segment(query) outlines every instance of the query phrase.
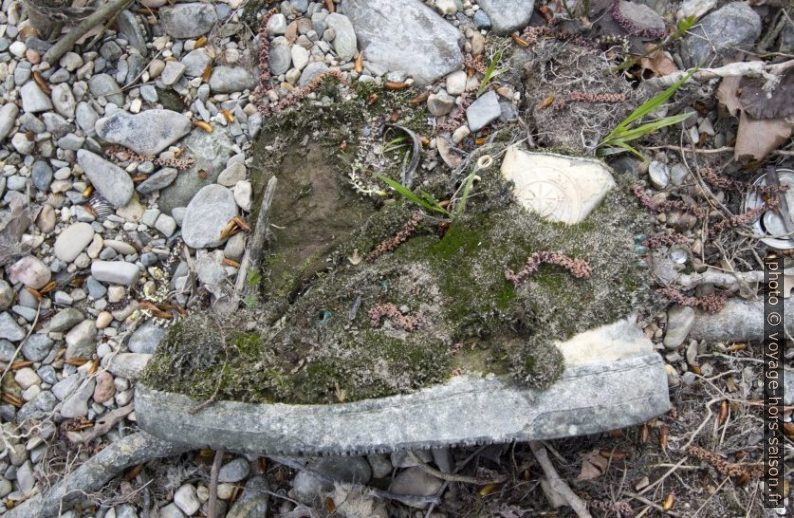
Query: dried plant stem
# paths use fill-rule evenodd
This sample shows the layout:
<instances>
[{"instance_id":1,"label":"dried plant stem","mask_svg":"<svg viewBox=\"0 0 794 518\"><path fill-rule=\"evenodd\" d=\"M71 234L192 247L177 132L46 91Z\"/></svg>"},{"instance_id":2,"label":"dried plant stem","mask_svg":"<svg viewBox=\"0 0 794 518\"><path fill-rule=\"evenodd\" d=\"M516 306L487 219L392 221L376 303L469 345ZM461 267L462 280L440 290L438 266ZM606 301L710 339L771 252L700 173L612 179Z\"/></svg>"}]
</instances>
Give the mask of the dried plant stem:
<instances>
[{"instance_id":1,"label":"dried plant stem","mask_svg":"<svg viewBox=\"0 0 794 518\"><path fill-rule=\"evenodd\" d=\"M225 451L222 448L216 451L211 468L210 477L208 508L208 518L215 518L216 516L218 479L218 475Z\"/></svg>"},{"instance_id":2,"label":"dried plant stem","mask_svg":"<svg viewBox=\"0 0 794 518\"><path fill-rule=\"evenodd\" d=\"M542 443L537 441L530 441L529 444L531 449L542 469L552 489L564 498L579 518L592 518L588 510L585 502L577 495L573 491L570 487L559 475L548 457L548 453Z\"/></svg>"},{"instance_id":3,"label":"dried plant stem","mask_svg":"<svg viewBox=\"0 0 794 518\"><path fill-rule=\"evenodd\" d=\"M770 64L760 61L738 62L715 68L690 69L676 72L663 76L650 79L643 83L652 88L666 88L690 74L692 74L688 81L704 81L712 79L734 76L762 77L773 84L779 82L781 75L789 69L794 67L794 59L780 63Z\"/></svg>"},{"instance_id":4,"label":"dried plant stem","mask_svg":"<svg viewBox=\"0 0 794 518\"><path fill-rule=\"evenodd\" d=\"M54 64L67 52L72 49L78 40L96 26L103 24L105 20L110 19L132 2L132 0L115 0L100 7L67 34L59 39L44 55L42 59L45 63Z\"/></svg>"}]
</instances>

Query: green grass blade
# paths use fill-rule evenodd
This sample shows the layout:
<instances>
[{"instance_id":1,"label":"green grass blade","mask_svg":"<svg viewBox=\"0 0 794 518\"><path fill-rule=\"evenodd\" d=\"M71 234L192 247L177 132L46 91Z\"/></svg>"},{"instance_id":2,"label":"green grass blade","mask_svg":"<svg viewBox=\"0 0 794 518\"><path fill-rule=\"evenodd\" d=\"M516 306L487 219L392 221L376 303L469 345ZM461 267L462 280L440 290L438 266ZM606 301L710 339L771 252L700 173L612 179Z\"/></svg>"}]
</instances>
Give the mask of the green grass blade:
<instances>
[{"instance_id":1,"label":"green grass blade","mask_svg":"<svg viewBox=\"0 0 794 518\"><path fill-rule=\"evenodd\" d=\"M691 77L695 70L694 70L680 79L664 90L642 104L624 119L613 131L618 131L626 128L633 122L656 110L674 95L677 90Z\"/></svg>"},{"instance_id":2,"label":"green grass blade","mask_svg":"<svg viewBox=\"0 0 794 518\"><path fill-rule=\"evenodd\" d=\"M502 51L498 51L493 55L485 72L476 96L478 97L484 93L491 81L497 76L505 72L506 69L497 69L502 57Z\"/></svg>"},{"instance_id":3,"label":"green grass blade","mask_svg":"<svg viewBox=\"0 0 794 518\"><path fill-rule=\"evenodd\" d=\"M453 217L458 217L464 213L467 201L471 193L476 175L472 174L469 174L465 181L464 187L459 202L455 206L453 213Z\"/></svg>"},{"instance_id":4,"label":"green grass blade","mask_svg":"<svg viewBox=\"0 0 794 518\"><path fill-rule=\"evenodd\" d=\"M624 141L634 140L645 136L665 127L674 125L685 120L694 115L694 111L654 120L645 124L621 132L617 137L618 138Z\"/></svg>"},{"instance_id":5,"label":"green grass blade","mask_svg":"<svg viewBox=\"0 0 794 518\"><path fill-rule=\"evenodd\" d=\"M382 175L378 175L378 178L383 181L396 192L409 201L431 211L441 213L446 215L450 214L443 208L436 203L435 205L421 198L400 183L392 179Z\"/></svg>"}]
</instances>

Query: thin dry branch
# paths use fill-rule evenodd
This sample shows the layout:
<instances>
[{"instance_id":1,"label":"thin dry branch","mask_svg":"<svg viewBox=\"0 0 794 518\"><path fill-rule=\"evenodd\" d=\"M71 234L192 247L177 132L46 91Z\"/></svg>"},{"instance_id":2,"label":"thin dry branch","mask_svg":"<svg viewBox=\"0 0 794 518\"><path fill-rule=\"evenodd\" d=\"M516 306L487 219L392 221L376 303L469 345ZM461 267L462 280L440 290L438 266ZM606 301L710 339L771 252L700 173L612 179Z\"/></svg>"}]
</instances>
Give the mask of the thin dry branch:
<instances>
[{"instance_id":1,"label":"thin dry branch","mask_svg":"<svg viewBox=\"0 0 794 518\"><path fill-rule=\"evenodd\" d=\"M668 87L689 74L693 74L688 81L706 81L711 79L735 76L760 77L765 78L770 88L774 88L780 80L783 73L794 66L794 60L789 60L781 63L771 64L760 61L738 62L715 68L692 69L675 72L667 75L650 79L643 83L650 87L659 89Z\"/></svg>"},{"instance_id":2,"label":"thin dry branch","mask_svg":"<svg viewBox=\"0 0 794 518\"><path fill-rule=\"evenodd\" d=\"M565 499L569 506L572 508L579 518L592 518L588 510L585 502L577 495L573 491L570 487L559 475L548 457L548 453L542 443L532 440L529 444L532 451L541 466L548 481L552 489Z\"/></svg>"}]
</instances>

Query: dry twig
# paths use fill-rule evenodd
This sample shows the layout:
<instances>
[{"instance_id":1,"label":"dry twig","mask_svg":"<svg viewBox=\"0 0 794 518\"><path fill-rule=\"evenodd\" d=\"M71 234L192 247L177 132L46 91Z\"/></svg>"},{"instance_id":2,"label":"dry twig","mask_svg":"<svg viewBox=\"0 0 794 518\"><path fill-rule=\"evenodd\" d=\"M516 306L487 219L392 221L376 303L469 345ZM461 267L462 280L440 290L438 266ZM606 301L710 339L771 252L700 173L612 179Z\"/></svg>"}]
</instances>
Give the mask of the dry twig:
<instances>
[{"instance_id":1,"label":"dry twig","mask_svg":"<svg viewBox=\"0 0 794 518\"><path fill-rule=\"evenodd\" d=\"M579 518L592 518L588 510L585 502L577 495L573 491L570 487L559 475L550 460L547 451L541 442L535 441L531 441L529 444L532 451L541 466L548 481L552 489L564 498Z\"/></svg>"}]
</instances>

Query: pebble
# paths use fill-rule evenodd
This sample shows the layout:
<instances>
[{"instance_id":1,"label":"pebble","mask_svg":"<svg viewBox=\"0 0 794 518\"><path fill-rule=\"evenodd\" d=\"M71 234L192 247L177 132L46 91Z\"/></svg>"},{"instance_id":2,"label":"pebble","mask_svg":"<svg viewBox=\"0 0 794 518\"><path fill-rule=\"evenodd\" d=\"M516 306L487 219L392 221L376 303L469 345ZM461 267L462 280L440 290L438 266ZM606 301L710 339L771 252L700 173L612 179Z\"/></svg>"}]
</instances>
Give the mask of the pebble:
<instances>
[{"instance_id":1,"label":"pebble","mask_svg":"<svg viewBox=\"0 0 794 518\"><path fill-rule=\"evenodd\" d=\"M166 214L161 214L157 219L154 224L154 228L160 232L167 237L173 235L176 230L177 225L176 220L172 217Z\"/></svg>"},{"instance_id":2,"label":"pebble","mask_svg":"<svg viewBox=\"0 0 794 518\"><path fill-rule=\"evenodd\" d=\"M649 165L648 170L651 182L655 188L661 190L666 188L670 181L670 172L668 166L661 162L654 160Z\"/></svg>"},{"instance_id":3,"label":"pebble","mask_svg":"<svg viewBox=\"0 0 794 518\"><path fill-rule=\"evenodd\" d=\"M690 331L694 323L695 317L695 312L693 308L686 306L675 306L667 312L667 323L665 337L663 343L669 349L677 349L682 345Z\"/></svg>"},{"instance_id":4,"label":"pebble","mask_svg":"<svg viewBox=\"0 0 794 518\"><path fill-rule=\"evenodd\" d=\"M41 383L41 380L34 370L28 367L23 368L19 369L14 373L14 378L18 385L24 390L34 385L37 385Z\"/></svg>"},{"instance_id":5,"label":"pebble","mask_svg":"<svg viewBox=\"0 0 794 518\"><path fill-rule=\"evenodd\" d=\"M245 180L246 176L246 169L245 164L239 161L236 161L229 164L219 175L217 179L218 184L228 187L232 187L241 181Z\"/></svg>"},{"instance_id":6,"label":"pebble","mask_svg":"<svg viewBox=\"0 0 794 518\"><path fill-rule=\"evenodd\" d=\"M327 71L329 67L323 63L319 62L311 62L304 68L302 72L298 82L299 86L305 86L310 82L317 76Z\"/></svg>"},{"instance_id":7,"label":"pebble","mask_svg":"<svg viewBox=\"0 0 794 518\"><path fill-rule=\"evenodd\" d=\"M233 187L233 194L236 204L245 212L250 212L251 208L253 191L251 183L247 181L240 181Z\"/></svg>"},{"instance_id":8,"label":"pebble","mask_svg":"<svg viewBox=\"0 0 794 518\"><path fill-rule=\"evenodd\" d=\"M293 45L291 48L291 58L292 64L295 69L299 71L301 70L308 64L310 55L309 51L299 45Z\"/></svg>"},{"instance_id":9,"label":"pebble","mask_svg":"<svg viewBox=\"0 0 794 518\"><path fill-rule=\"evenodd\" d=\"M16 104L12 103L6 103L0 107L0 142L4 141L14 127L19 110Z\"/></svg>"},{"instance_id":10,"label":"pebble","mask_svg":"<svg viewBox=\"0 0 794 518\"><path fill-rule=\"evenodd\" d=\"M69 85L65 83L53 85L51 91L51 97L52 103L56 111L61 115L69 119L75 117L76 101Z\"/></svg>"},{"instance_id":11,"label":"pebble","mask_svg":"<svg viewBox=\"0 0 794 518\"><path fill-rule=\"evenodd\" d=\"M459 70L447 76L446 81L446 89L449 94L454 95L459 95L465 92L468 79L467 75L465 71Z\"/></svg>"},{"instance_id":12,"label":"pebble","mask_svg":"<svg viewBox=\"0 0 794 518\"><path fill-rule=\"evenodd\" d=\"M96 344L95 339L97 330L93 320L84 320L73 327L65 336L65 340L67 347L65 355L66 359L76 358L74 357L89 358L96 350Z\"/></svg>"},{"instance_id":13,"label":"pebble","mask_svg":"<svg viewBox=\"0 0 794 518\"><path fill-rule=\"evenodd\" d=\"M203 73L208 65L211 63L212 59L208 54L206 50L202 48L203 49L196 49L186 54L181 60L181 63L185 66L184 75L189 78L200 77Z\"/></svg>"},{"instance_id":14,"label":"pebble","mask_svg":"<svg viewBox=\"0 0 794 518\"><path fill-rule=\"evenodd\" d=\"M250 471L250 466L248 461L244 458L238 458L220 467L218 474L218 481L224 483L233 483L238 482L246 478Z\"/></svg>"},{"instance_id":15,"label":"pebble","mask_svg":"<svg viewBox=\"0 0 794 518\"><path fill-rule=\"evenodd\" d=\"M149 354L127 353L119 353L114 356L108 368L114 375L128 379L137 379L142 373L152 356Z\"/></svg>"},{"instance_id":16,"label":"pebble","mask_svg":"<svg viewBox=\"0 0 794 518\"><path fill-rule=\"evenodd\" d=\"M95 381L92 377L83 381L77 389L70 395L65 398L61 407L61 416L65 418L72 418L83 417L88 414L88 401L93 395L95 387Z\"/></svg>"},{"instance_id":17,"label":"pebble","mask_svg":"<svg viewBox=\"0 0 794 518\"><path fill-rule=\"evenodd\" d=\"M113 398L116 390L113 377L108 371L102 371L96 377L96 383L93 394L93 400L99 403L104 403Z\"/></svg>"},{"instance_id":18,"label":"pebble","mask_svg":"<svg viewBox=\"0 0 794 518\"><path fill-rule=\"evenodd\" d=\"M26 360L38 362L43 360L51 352L54 341L45 334L41 333L35 333L30 336L23 345L21 351Z\"/></svg>"},{"instance_id":19,"label":"pebble","mask_svg":"<svg viewBox=\"0 0 794 518\"><path fill-rule=\"evenodd\" d=\"M77 159L80 166L97 191L109 202L115 207L122 207L128 203L133 193L133 183L130 177L124 170L94 153L81 148L77 153Z\"/></svg>"},{"instance_id":20,"label":"pebble","mask_svg":"<svg viewBox=\"0 0 794 518\"><path fill-rule=\"evenodd\" d=\"M365 50L366 61L389 71L399 71L408 74L421 86L431 83L437 79L463 67L463 55L458 43L461 35L457 29L419 0L404 0L398 3L391 0L347 0L345 11L351 22L361 48ZM422 36L426 34L432 34L431 38Z\"/></svg>"},{"instance_id":21,"label":"pebble","mask_svg":"<svg viewBox=\"0 0 794 518\"><path fill-rule=\"evenodd\" d=\"M166 329L151 322L147 322L137 329L131 336L128 343L128 348L130 352L135 353L154 354L162 341L166 334Z\"/></svg>"},{"instance_id":22,"label":"pebble","mask_svg":"<svg viewBox=\"0 0 794 518\"><path fill-rule=\"evenodd\" d=\"M91 265L91 274L97 281L128 286L134 284L137 280L141 273L139 267L135 264L122 261L94 261Z\"/></svg>"},{"instance_id":23,"label":"pebble","mask_svg":"<svg viewBox=\"0 0 794 518\"><path fill-rule=\"evenodd\" d=\"M79 222L66 227L58 236L53 247L53 251L56 257L61 260L68 263L74 261L77 257L92 241L95 235L93 228L90 224L83 222Z\"/></svg>"},{"instance_id":24,"label":"pebble","mask_svg":"<svg viewBox=\"0 0 794 518\"><path fill-rule=\"evenodd\" d=\"M234 504L226 515L226 518L248 518L263 517L267 516L268 506L268 495L269 487L263 476L254 476L247 481L241 496L236 500ZM220 483L218 489L218 495L220 499Z\"/></svg>"},{"instance_id":25,"label":"pebble","mask_svg":"<svg viewBox=\"0 0 794 518\"><path fill-rule=\"evenodd\" d=\"M38 290L46 285L51 280L51 274L50 270L41 260L34 256L25 256L14 263L8 269L9 280L13 283L22 283L24 286Z\"/></svg>"},{"instance_id":26,"label":"pebble","mask_svg":"<svg viewBox=\"0 0 794 518\"><path fill-rule=\"evenodd\" d=\"M759 37L762 29L761 17L746 2L732 2L709 14L700 20L699 24L692 28L683 40L681 54L690 66L711 66L713 61L718 58L751 47Z\"/></svg>"},{"instance_id":27,"label":"pebble","mask_svg":"<svg viewBox=\"0 0 794 518\"><path fill-rule=\"evenodd\" d=\"M471 104L466 111L466 115L469 127L472 132L476 132L483 128L493 121L500 117L501 113L501 109L499 105L497 94L493 91L488 91Z\"/></svg>"},{"instance_id":28,"label":"pebble","mask_svg":"<svg viewBox=\"0 0 794 518\"><path fill-rule=\"evenodd\" d=\"M230 93L255 88L257 84L257 78L254 72L246 68L241 67L219 66L214 68L211 76L209 82L210 89L215 93ZM284 72L270 71L276 75ZM289 56L289 49L287 51Z\"/></svg>"},{"instance_id":29,"label":"pebble","mask_svg":"<svg viewBox=\"0 0 794 518\"><path fill-rule=\"evenodd\" d=\"M19 91L22 102L23 110L27 113L35 113L44 112L52 109L53 107L50 99L38 86L35 82L31 80L24 84Z\"/></svg>"},{"instance_id":30,"label":"pebble","mask_svg":"<svg viewBox=\"0 0 794 518\"><path fill-rule=\"evenodd\" d=\"M198 511L201 504L196 494L196 490L194 486L190 484L184 484L177 489L174 494L174 504L188 516L192 515Z\"/></svg>"},{"instance_id":31,"label":"pebble","mask_svg":"<svg viewBox=\"0 0 794 518\"><path fill-rule=\"evenodd\" d=\"M355 56L357 49L357 41L355 32L352 24L347 16L337 13L331 13L324 19L329 28L334 30L335 34L333 41L334 49L339 59L344 62L351 60Z\"/></svg>"},{"instance_id":32,"label":"pebble","mask_svg":"<svg viewBox=\"0 0 794 518\"><path fill-rule=\"evenodd\" d=\"M108 74L100 73L91 77L88 82L89 90L95 98L120 106L124 105L124 95L115 79Z\"/></svg>"},{"instance_id":33,"label":"pebble","mask_svg":"<svg viewBox=\"0 0 794 518\"><path fill-rule=\"evenodd\" d=\"M151 109L138 114L133 114L119 110L107 117L99 119L96 123L95 128L98 136L108 142L121 145L143 155L155 155L176 142L191 131L192 125L189 119L180 113L164 109Z\"/></svg>"},{"instance_id":34,"label":"pebble","mask_svg":"<svg viewBox=\"0 0 794 518\"><path fill-rule=\"evenodd\" d=\"M428 112L437 117L446 115L451 112L455 105L455 98L449 95L446 91L442 90L437 93L430 94L427 101Z\"/></svg>"},{"instance_id":35,"label":"pebble","mask_svg":"<svg viewBox=\"0 0 794 518\"><path fill-rule=\"evenodd\" d=\"M489 20L489 27L498 34L509 34L524 27L528 24L533 12L535 2L532 0L478 0L478 4L483 12L486 13ZM477 22L475 15L475 25Z\"/></svg>"},{"instance_id":36,"label":"pebble","mask_svg":"<svg viewBox=\"0 0 794 518\"><path fill-rule=\"evenodd\" d=\"M10 306L13 301L14 297L14 292L9 283L4 280L0 279L0 310L5 310Z\"/></svg>"},{"instance_id":37,"label":"pebble","mask_svg":"<svg viewBox=\"0 0 794 518\"><path fill-rule=\"evenodd\" d=\"M218 20L215 8L212 4L196 3L183 3L170 6L162 7L159 11L160 21L166 34L179 39L194 38L206 34Z\"/></svg>"},{"instance_id":38,"label":"pebble","mask_svg":"<svg viewBox=\"0 0 794 518\"><path fill-rule=\"evenodd\" d=\"M397 474L390 486L390 491L397 494L419 496L430 496L435 494L440 488L443 483L441 480L427 473L419 467L412 467L404 470Z\"/></svg>"},{"instance_id":39,"label":"pebble","mask_svg":"<svg viewBox=\"0 0 794 518\"><path fill-rule=\"evenodd\" d=\"M203 187L193 198L187 206L182 224L182 233L184 241L190 248L209 248L219 246L226 240L220 236L222 231L230 220L237 215L237 206L232 191L222 186L214 184Z\"/></svg>"},{"instance_id":40,"label":"pebble","mask_svg":"<svg viewBox=\"0 0 794 518\"><path fill-rule=\"evenodd\" d=\"M56 313L48 324L47 330L51 332L65 332L69 330L80 322L84 320L84 315L80 310L73 308L66 308Z\"/></svg>"},{"instance_id":41,"label":"pebble","mask_svg":"<svg viewBox=\"0 0 794 518\"><path fill-rule=\"evenodd\" d=\"M33 469L31 461L27 461L16 471L17 485L21 493L26 494L32 492L35 486L35 478L33 474Z\"/></svg>"},{"instance_id":42,"label":"pebble","mask_svg":"<svg viewBox=\"0 0 794 518\"><path fill-rule=\"evenodd\" d=\"M185 516L175 503L171 503L159 509L159 518L185 518Z\"/></svg>"},{"instance_id":43,"label":"pebble","mask_svg":"<svg viewBox=\"0 0 794 518\"><path fill-rule=\"evenodd\" d=\"M172 60L167 62L160 76L160 79L165 86L173 86L183 75L186 67L179 61Z\"/></svg>"},{"instance_id":44,"label":"pebble","mask_svg":"<svg viewBox=\"0 0 794 518\"><path fill-rule=\"evenodd\" d=\"M289 69L291 62L291 57L290 44L286 37L280 36L272 40L271 44L269 58L270 73L276 76L284 73Z\"/></svg>"}]
</instances>

